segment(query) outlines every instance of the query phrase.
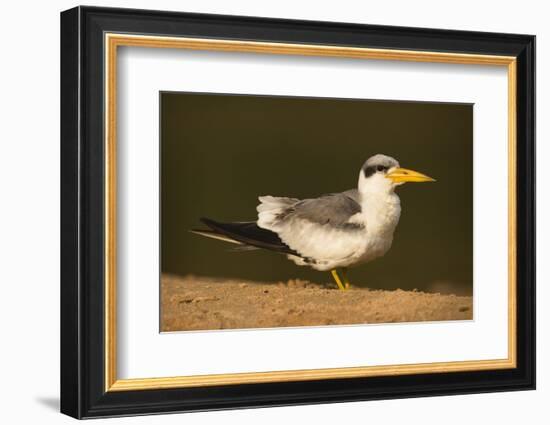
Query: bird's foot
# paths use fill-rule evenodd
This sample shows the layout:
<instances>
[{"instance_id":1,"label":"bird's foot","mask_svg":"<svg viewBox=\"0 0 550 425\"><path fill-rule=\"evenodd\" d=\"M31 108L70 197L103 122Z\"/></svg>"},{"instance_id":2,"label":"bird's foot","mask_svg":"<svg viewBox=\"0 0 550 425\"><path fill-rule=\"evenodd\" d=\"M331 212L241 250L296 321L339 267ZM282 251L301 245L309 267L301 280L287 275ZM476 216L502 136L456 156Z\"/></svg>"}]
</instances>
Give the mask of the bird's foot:
<instances>
[{"instance_id":1,"label":"bird's foot","mask_svg":"<svg viewBox=\"0 0 550 425\"><path fill-rule=\"evenodd\" d=\"M347 268L342 268L340 273L343 279L344 286L346 290L351 288L351 285L347 276Z\"/></svg>"}]
</instances>

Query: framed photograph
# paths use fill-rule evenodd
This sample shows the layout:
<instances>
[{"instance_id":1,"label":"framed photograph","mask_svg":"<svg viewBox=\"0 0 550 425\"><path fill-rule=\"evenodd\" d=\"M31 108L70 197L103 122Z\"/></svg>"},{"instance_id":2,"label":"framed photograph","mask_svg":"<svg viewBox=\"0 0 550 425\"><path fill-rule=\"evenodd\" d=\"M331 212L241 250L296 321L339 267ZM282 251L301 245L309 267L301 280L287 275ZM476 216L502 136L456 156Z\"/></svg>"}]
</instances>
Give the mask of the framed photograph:
<instances>
[{"instance_id":1,"label":"framed photograph","mask_svg":"<svg viewBox=\"0 0 550 425\"><path fill-rule=\"evenodd\" d=\"M81 418L533 389L535 385L535 152L535 36L119 9L79 7L61 13L61 192L62 196L61 361L61 412Z\"/></svg>"}]
</instances>

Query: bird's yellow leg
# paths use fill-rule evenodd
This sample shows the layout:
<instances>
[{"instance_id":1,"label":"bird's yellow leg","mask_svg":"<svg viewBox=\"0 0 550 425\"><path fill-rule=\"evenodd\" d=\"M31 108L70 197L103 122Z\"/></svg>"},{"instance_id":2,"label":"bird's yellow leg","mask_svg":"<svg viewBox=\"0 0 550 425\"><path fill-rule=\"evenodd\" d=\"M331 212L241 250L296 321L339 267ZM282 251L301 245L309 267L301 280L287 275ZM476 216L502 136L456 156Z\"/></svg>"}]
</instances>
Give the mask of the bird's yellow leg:
<instances>
[{"instance_id":1,"label":"bird's yellow leg","mask_svg":"<svg viewBox=\"0 0 550 425\"><path fill-rule=\"evenodd\" d=\"M345 288L340 278L336 269L331 270L331 272L334 279L340 290L345 290Z\"/></svg>"},{"instance_id":2,"label":"bird's yellow leg","mask_svg":"<svg viewBox=\"0 0 550 425\"><path fill-rule=\"evenodd\" d=\"M351 286L351 285L347 276L347 268L342 268L341 270L340 268L342 279L343 277L343 281L345 288L345 289L349 289Z\"/></svg>"}]
</instances>

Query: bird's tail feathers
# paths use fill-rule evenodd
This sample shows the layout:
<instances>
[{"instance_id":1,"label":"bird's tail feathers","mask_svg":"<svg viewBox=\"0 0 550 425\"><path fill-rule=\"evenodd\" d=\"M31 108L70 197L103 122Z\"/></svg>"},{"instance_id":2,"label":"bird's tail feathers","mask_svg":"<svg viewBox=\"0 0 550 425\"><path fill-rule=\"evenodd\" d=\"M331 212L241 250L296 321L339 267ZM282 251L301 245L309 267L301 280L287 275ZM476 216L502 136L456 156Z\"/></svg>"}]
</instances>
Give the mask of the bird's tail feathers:
<instances>
[{"instance_id":1,"label":"bird's tail feathers","mask_svg":"<svg viewBox=\"0 0 550 425\"><path fill-rule=\"evenodd\" d=\"M213 230L205 229L191 229L190 232L199 235L214 239L220 240L231 243L239 245L239 247L234 248L236 249L242 248L246 247L241 242L237 241L226 235L220 233Z\"/></svg>"}]
</instances>

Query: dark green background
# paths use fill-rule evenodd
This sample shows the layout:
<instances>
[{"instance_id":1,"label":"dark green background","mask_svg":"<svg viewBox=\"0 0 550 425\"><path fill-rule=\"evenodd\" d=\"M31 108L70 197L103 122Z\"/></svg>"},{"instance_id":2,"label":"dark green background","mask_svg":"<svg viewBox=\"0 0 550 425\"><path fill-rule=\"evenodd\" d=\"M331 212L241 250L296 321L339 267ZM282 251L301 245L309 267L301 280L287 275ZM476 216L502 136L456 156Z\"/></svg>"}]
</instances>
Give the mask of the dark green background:
<instances>
[{"instance_id":1,"label":"dark green background","mask_svg":"<svg viewBox=\"0 0 550 425\"><path fill-rule=\"evenodd\" d=\"M231 245L189 233L188 229L201 227L199 218L203 216L223 221L240 221L255 220L258 195L290 196L298 198L311 197L356 187L360 168L369 155L382 153L395 157L403 167L414 169L438 179L435 183L408 183L397 189L402 205L402 215L394 236L393 247L384 257L350 270L350 282L376 288L396 288L465 294L472 293L473 253L473 210L472 105L413 102L352 100L316 98L198 94L186 93L161 93L161 256L162 272L275 281L299 278L318 282L331 280L329 274L297 266L281 255L265 251L230 252Z\"/></svg>"}]
</instances>

